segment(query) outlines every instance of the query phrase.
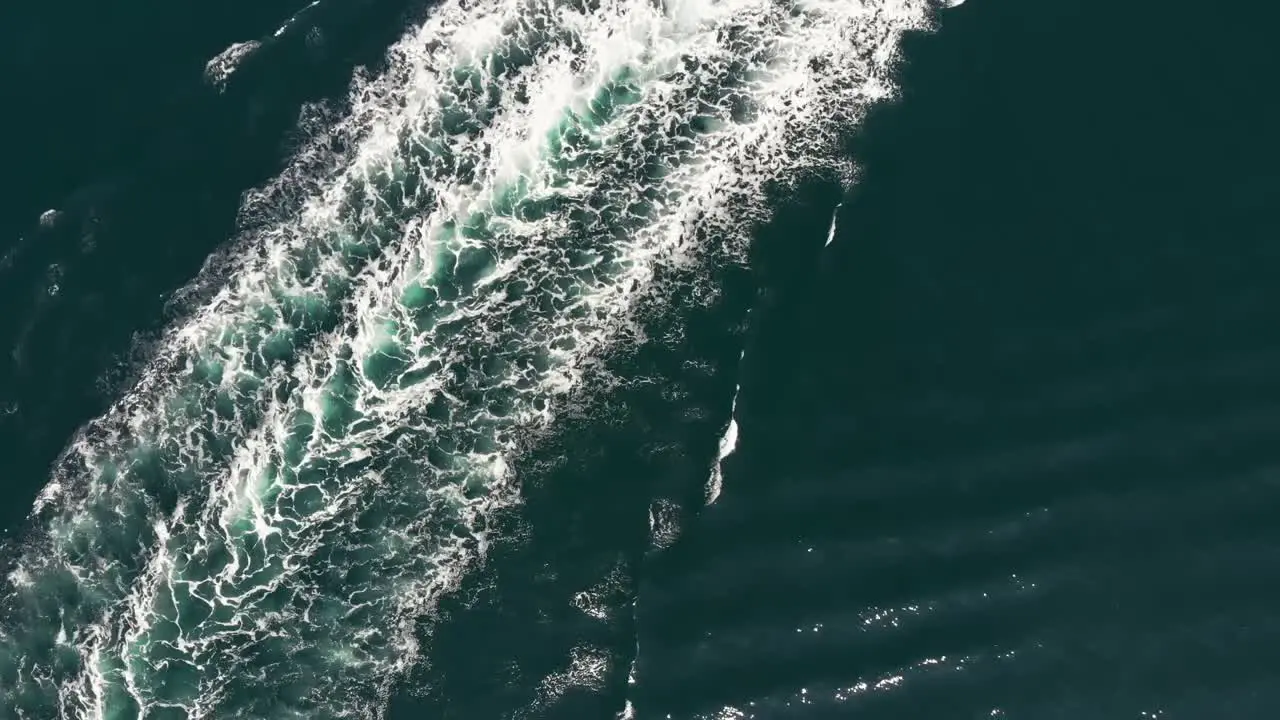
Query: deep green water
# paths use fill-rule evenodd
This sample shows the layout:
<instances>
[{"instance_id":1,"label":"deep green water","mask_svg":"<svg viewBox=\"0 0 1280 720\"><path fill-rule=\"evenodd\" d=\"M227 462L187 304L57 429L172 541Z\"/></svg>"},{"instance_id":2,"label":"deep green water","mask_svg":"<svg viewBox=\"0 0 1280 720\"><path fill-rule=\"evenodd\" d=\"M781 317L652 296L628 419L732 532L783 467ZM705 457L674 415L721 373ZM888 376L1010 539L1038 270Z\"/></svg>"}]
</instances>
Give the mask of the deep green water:
<instances>
[{"instance_id":1,"label":"deep green water","mask_svg":"<svg viewBox=\"0 0 1280 720\"><path fill-rule=\"evenodd\" d=\"M516 465L523 501L486 519L495 546L419 629L424 660L395 687L390 718L613 718L628 701L642 718L1273 718L1280 709L1280 585L1270 577L1279 560L1280 364L1277 222L1280 109L1269 95L1277 61L1266 18L1200 6L974 0L940 13L937 31L905 40L898 101L880 105L846 141L861 174L853 189L817 180L775 200L775 217L755 234L749 265L717 268L718 298L674 294L649 316L650 342L607 357L617 383L592 393L578 413L568 408ZM0 10L3 70L18 129L4 134L10 177L0 209L0 387L6 574L37 519L24 520L70 437L129 388L157 333L207 296L173 296L234 233L241 192L266 182L283 168L300 103L342 96L354 66L375 63L424 6L371 0L313 8L276 42L263 44L220 95L200 79L205 62L232 42L267 36L305 3L199 8L33 6ZM703 507L707 478L737 388L738 437L717 501ZM289 717L287 688L258 706L262 716ZM0 632L14 636L28 620L8 607ZM588 672L559 683L574 656ZM35 220L48 207L62 212L50 229ZM0 718L47 716L0 706Z\"/></svg>"}]
</instances>

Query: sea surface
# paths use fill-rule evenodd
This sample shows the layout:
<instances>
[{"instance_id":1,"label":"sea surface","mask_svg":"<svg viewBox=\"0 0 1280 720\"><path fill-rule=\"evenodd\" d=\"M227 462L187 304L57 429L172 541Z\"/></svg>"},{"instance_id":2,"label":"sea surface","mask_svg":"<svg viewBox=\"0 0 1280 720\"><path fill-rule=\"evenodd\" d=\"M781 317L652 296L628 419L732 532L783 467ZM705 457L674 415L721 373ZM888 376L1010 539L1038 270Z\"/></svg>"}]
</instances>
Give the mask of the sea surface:
<instances>
[{"instance_id":1,"label":"sea surface","mask_svg":"<svg viewBox=\"0 0 1280 720\"><path fill-rule=\"evenodd\" d=\"M1280 717L1280 218L1280 117L1273 15L1232 5L1074 0L269 0L204 6L124 2L8 4L0 12L6 171L0 219L0 719L523 719L1248 720Z\"/></svg>"}]
</instances>

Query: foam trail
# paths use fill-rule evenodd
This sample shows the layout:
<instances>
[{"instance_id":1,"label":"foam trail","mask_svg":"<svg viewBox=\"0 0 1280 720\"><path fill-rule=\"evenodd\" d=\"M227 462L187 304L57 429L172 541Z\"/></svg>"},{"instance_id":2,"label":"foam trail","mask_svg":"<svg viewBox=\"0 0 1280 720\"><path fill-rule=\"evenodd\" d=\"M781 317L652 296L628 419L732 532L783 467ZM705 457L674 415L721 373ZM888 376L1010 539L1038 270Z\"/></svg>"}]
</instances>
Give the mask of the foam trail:
<instances>
[{"instance_id":1,"label":"foam trail","mask_svg":"<svg viewBox=\"0 0 1280 720\"><path fill-rule=\"evenodd\" d=\"M236 71L242 62L261 47L262 42L254 40L252 41L234 43L206 63L204 76L207 82L223 90L232 74Z\"/></svg>"},{"instance_id":2,"label":"foam trail","mask_svg":"<svg viewBox=\"0 0 1280 720\"><path fill-rule=\"evenodd\" d=\"M260 51L264 45L269 45L280 38L314 8L320 4L321 0L313 0L289 17L268 37L233 43L206 63L204 76L206 81L220 90L224 91L232 75L238 70L242 63L252 55Z\"/></svg>"},{"instance_id":3,"label":"foam trail","mask_svg":"<svg viewBox=\"0 0 1280 720\"><path fill-rule=\"evenodd\" d=\"M320 0L312 0L312 1L281 24L274 32L272 38L278 38L285 34L291 26L297 22L299 18L305 14L310 10L320 4Z\"/></svg>"},{"instance_id":4,"label":"foam trail","mask_svg":"<svg viewBox=\"0 0 1280 720\"><path fill-rule=\"evenodd\" d=\"M830 245L833 241L835 237L836 228L838 213L843 203L838 203L833 213L832 218L824 248Z\"/></svg>"},{"instance_id":5,"label":"foam trail","mask_svg":"<svg viewBox=\"0 0 1280 720\"><path fill-rule=\"evenodd\" d=\"M214 269L222 284L170 332L137 386L75 438L36 505L37 525L7 580L0 619L0 708L39 717L331 718L379 716L395 684L422 655L415 629L486 550L491 511L519 500L512 462L554 422L554 408L574 396L603 350L644 337L634 312L640 300L695 288L660 288L660 278L698 278L707 264L741 254L754 224L768 216L766 189L814 172L848 172L830 157L839 132L890 91L889 73L901 33L925 23L925 3L905 0L673 0L658 8L649 0L459 0L442 4L391 49L385 75L353 84L351 114L318 130L290 169L247 203L258 223ZM572 666L594 679L608 670L587 652ZM731 420L720 458L732 450L737 425Z\"/></svg>"},{"instance_id":6,"label":"foam trail","mask_svg":"<svg viewBox=\"0 0 1280 720\"><path fill-rule=\"evenodd\" d=\"M718 444L718 454L712 469L711 479L708 483L706 505L714 503L721 493L723 482L723 461L736 450L739 429L736 418L736 409L741 387L740 383L735 387L731 402L730 415L727 427ZM740 368L745 357L745 350L740 354L739 363Z\"/></svg>"}]
</instances>

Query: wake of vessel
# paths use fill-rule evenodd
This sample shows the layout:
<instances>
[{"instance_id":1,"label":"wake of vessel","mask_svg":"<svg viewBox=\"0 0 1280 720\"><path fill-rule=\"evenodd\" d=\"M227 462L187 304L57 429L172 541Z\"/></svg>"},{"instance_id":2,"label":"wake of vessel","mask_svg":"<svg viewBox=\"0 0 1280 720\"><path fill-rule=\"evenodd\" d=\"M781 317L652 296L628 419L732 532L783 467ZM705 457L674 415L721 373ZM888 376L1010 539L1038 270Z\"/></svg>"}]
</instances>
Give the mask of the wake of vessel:
<instances>
[{"instance_id":1,"label":"wake of vessel","mask_svg":"<svg viewBox=\"0 0 1280 720\"><path fill-rule=\"evenodd\" d=\"M848 174L835 153L837 137L893 90L890 75L902 33L925 26L930 10L922 0L597 0L460 0L439 5L390 50L385 73L353 83L349 115L319 131L278 181L249 197L246 213L260 215L275 197L306 193L296 209L238 238L214 293L169 332L135 387L75 436L36 503L34 531L5 583L0 635L0 706L26 717L340 718L380 716L395 684L422 655L415 629L486 550L493 509L518 502L515 464L605 350L644 333L633 311L642 299L661 297L661 271L741 255L754 225L767 216L766 192L812 173Z\"/></svg>"}]
</instances>

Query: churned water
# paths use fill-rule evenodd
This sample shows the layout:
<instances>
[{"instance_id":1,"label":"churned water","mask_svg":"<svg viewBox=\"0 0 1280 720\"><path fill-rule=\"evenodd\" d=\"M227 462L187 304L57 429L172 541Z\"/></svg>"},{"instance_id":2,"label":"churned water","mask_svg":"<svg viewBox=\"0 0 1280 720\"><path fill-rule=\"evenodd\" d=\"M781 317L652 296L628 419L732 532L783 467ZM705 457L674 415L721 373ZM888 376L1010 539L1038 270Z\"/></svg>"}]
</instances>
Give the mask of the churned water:
<instances>
[{"instance_id":1,"label":"churned water","mask_svg":"<svg viewBox=\"0 0 1280 720\"><path fill-rule=\"evenodd\" d=\"M212 10L34 6L3 11L18 113L0 259L6 354L0 392L7 492L0 609L0 716L19 718L745 718L749 717L1138 718L1272 717L1280 619L1275 608L1276 389L1273 109L1261 90L1270 56L1262 24L1226 15L1101 4L899 0L463 0L430 3L320 0Z\"/></svg>"}]
</instances>

